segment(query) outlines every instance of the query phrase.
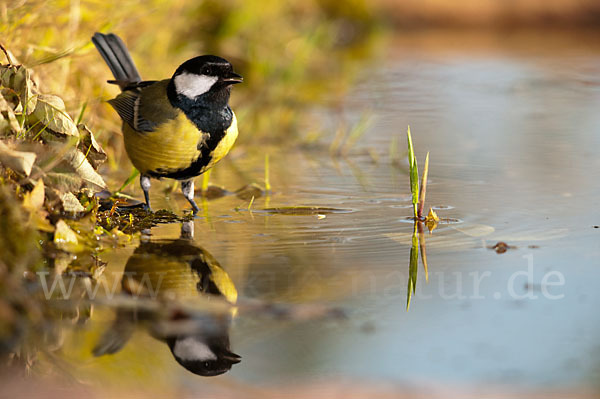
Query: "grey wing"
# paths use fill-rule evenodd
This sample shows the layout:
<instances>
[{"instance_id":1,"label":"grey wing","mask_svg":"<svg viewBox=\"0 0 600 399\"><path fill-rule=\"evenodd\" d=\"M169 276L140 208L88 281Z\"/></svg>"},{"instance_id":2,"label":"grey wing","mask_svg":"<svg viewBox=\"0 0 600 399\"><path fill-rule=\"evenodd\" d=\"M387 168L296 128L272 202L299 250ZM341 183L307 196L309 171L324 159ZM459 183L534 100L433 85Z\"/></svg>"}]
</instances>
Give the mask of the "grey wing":
<instances>
[{"instance_id":1,"label":"grey wing","mask_svg":"<svg viewBox=\"0 0 600 399\"><path fill-rule=\"evenodd\" d=\"M171 106L166 95L166 86L168 81L141 82L135 86L129 88L124 91L115 98L108 101L118 113L122 120L135 130L141 132L149 132L153 131L161 124L173 118L177 115L177 111Z\"/></svg>"},{"instance_id":2,"label":"grey wing","mask_svg":"<svg viewBox=\"0 0 600 399\"><path fill-rule=\"evenodd\" d=\"M135 314L129 311L120 310L117 315L116 319L108 330L104 332L96 344L92 351L92 352L96 357L108 354L113 354L118 352L127 344L134 332L136 326L134 322Z\"/></svg>"},{"instance_id":3,"label":"grey wing","mask_svg":"<svg viewBox=\"0 0 600 399\"><path fill-rule=\"evenodd\" d=\"M133 129L137 130L136 125L136 109L139 105L139 91L129 90L122 93L114 99L108 101L111 106L115 109L123 121L130 125Z\"/></svg>"}]
</instances>

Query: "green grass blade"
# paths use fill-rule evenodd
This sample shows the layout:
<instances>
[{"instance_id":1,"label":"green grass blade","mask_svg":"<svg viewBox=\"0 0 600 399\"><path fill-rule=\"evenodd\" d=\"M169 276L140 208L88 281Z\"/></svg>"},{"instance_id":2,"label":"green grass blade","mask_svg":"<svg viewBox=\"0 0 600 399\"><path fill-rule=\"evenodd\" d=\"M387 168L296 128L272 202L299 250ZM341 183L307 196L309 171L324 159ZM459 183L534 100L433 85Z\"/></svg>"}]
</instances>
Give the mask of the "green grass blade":
<instances>
[{"instance_id":1,"label":"green grass blade","mask_svg":"<svg viewBox=\"0 0 600 399\"><path fill-rule=\"evenodd\" d=\"M417 161L414 152L410 130L410 126L408 126L407 134L408 142L408 156L410 171L410 183L412 196L412 200L414 212L414 217L417 218L418 214L417 209L419 198L419 183Z\"/></svg>"},{"instance_id":2,"label":"green grass blade","mask_svg":"<svg viewBox=\"0 0 600 399\"><path fill-rule=\"evenodd\" d=\"M424 223L422 222L418 222L418 238L420 251L421 255L421 259L423 264L425 275L426 282L428 282L428 268L426 250L426 244L424 232Z\"/></svg>"},{"instance_id":3,"label":"green grass blade","mask_svg":"<svg viewBox=\"0 0 600 399\"><path fill-rule=\"evenodd\" d=\"M407 296L407 301L406 310L409 310L410 303L412 295L416 292L417 275L418 271L418 265L419 243L417 233L417 223L415 222L410 253L409 264L409 274Z\"/></svg>"},{"instance_id":4,"label":"green grass blade","mask_svg":"<svg viewBox=\"0 0 600 399\"><path fill-rule=\"evenodd\" d=\"M208 169L203 175L202 183L201 187L201 191L203 194L207 192L209 186L210 176L212 172L212 169Z\"/></svg>"},{"instance_id":5,"label":"green grass blade","mask_svg":"<svg viewBox=\"0 0 600 399\"><path fill-rule=\"evenodd\" d=\"M78 116L76 120L76 125L78 125L82 122L85 111L87 107L87 100L82 106Z\"/></svg>"},{"instance_id":6,"label":"green grass blade","mask_svg":"<svg viewBox=\"0 0 600 399\"><path fill-rule=\"evenodd\" d=\"M428 175L429 161L429 151L426 156L425 164L421 181L418 206L417 215L419 219L422 219L423 215L422 216L425 202Z\"/></svg>"},{"instance_id":7,"label":"green grass blade","mask_svg":"<svg viewBox=\"0 0 600 399\"><path fill-rule=\"evenodd\" d=\"M265 154L264 169L265 176L264 174L265 191L268 193L271 192L270 176L269 169L269 154Z\"/></svg>"},{"instance_id":8,"label":"green grass blade","mask_svg":"<svg viewBox=\"0 0 600 399\"><path fill-rule=\"evenodd\" d=\"M134 181L134 179L138 176L140 172L135 168L134 168L131 174L118 190L114 193L116 194L120 193L123 190Z\"/></svg>"},{"instance_id":9,"label":"green grass blade","mask_svg":"<svg viewBox=\"0 0 600 399\"><path fill-rule=\"evenodd\" d=\"M371 122L371 118L369 114L365 112L355 126L353 126L349 133L347 138L341 150L342 155L347 155L352 148L356 143L364 134L367 130Z\"/></svg>"}]
</instances>

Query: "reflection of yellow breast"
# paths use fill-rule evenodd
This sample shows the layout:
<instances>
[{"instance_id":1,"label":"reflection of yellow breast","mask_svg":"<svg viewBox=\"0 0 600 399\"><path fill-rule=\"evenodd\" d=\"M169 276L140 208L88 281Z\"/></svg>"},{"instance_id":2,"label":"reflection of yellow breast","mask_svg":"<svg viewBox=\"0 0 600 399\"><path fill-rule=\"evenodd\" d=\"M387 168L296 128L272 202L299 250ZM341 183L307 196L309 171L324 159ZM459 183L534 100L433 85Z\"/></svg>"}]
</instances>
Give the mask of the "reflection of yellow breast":
<instances>
[{"instance_id":1,"label":"reflection of yellow breast","mask_svg":"<svg viewBox=\"0 0 600 399\"><path fill-rule=\"evenodd\" d=\"M148 243L142 246L131 256L127 262L122 281L123 290L134 296L140 296L176 299L195 298L201 295L198 289L198 283L202 285L209 282L215 286L217 291L209 290L210 294L221 296L230 303L235 304L237 300L237 290L228 274L208 252L200 248L188 245L180 240L168 245Z\"/></svg>"},{"instance_id":2,"label":"reflection of yellow breast","mask_svg":"<svg viewBox=\"0 0 600 399\"><path fill-rule=\"evenodd\" d=\"M177 117L161 125L154 132L138 132L132 129L126 122L123 126L123 132L126 151L134 166L142 173L157 170L176 170L185 168L191 165L193 161L197 159L200 154L197 146L201 139L202 134L192 122L187 118L183 112L179 112Z\"/></svg>"},{"instance_id":3,"label":"reflection of yellow breast","mask_svg":"<svg viewBox=\"0 0 600 399\"><path fill-rule=\"evenodd\" d=\"M153 254L141 254L133 255L129 260L123 278L123 287L131 294L135 296L143 296L177 298L198 297L197 285L200 280L199 276L194 272L184 260L171 259L167 257L158 257Z\"/></svg>"}]
</instances>

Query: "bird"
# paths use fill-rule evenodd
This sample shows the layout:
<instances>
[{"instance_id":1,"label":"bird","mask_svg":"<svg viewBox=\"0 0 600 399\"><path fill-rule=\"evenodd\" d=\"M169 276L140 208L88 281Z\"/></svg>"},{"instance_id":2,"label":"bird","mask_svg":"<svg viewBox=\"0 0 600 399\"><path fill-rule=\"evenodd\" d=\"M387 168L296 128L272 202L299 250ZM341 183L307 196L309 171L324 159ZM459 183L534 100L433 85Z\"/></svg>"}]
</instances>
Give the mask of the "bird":
<instances>
[{"instance_id":1,"label":"bird","mask_svg":"<svg viewBox=\"0 0 600 399\"><path fill-rule=\"evenodd\" d=\"M233 365L241 362L241 357L230 350L229 327L237 309L233 307L227 311L215 312L189 311L180 307L180 303L193 304L195 300L206 301L222 301L234 306L237 301L237 291L230 277L210 253L193 242L193 220L182 223L181 238L174 240L147 240L142 242L127 261L121 281L122 293L129 297L155 301L159 305L158 309L124 307L118 310L114 322L101 336L93 350L95 357L119 352L133 335L137 324L143 322L154 337L167 344L176 362L192 373L203 376L216 376L229 371Z\"/></svg>"},{"instance_id":2,"label":"bird","mask_svg":"<svg viewBox=\"0 0 600 399\"><path fill-rule=\"evenodd\" d=\"M149 193L152 179L170 178L180 181L182 192L196 213L200 210L194 199L194 179L212 167L230 151L238 135L237 119L229 104L232 86L243 81L242 76L233 71L231 63L225 59L214 55L203 55L187 60L177 68L171 78L157 81L143 81L123 40L113 33L105 34L96 32L91 40L110 69L115 79L107 82L119 86L122 93L107 102L116 110L122 121L122 129L126 151L131 162L140 173L140 184L144 194L146 210L151 211Z\"/></svg>"}]
</instances>

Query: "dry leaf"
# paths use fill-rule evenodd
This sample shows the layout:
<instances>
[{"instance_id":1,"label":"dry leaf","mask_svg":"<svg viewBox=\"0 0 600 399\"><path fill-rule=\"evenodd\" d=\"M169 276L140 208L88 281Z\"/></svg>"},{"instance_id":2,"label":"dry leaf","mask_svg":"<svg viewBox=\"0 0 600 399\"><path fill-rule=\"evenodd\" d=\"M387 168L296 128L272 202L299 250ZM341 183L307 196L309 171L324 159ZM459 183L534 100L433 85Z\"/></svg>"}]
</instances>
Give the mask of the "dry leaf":
<instances>
[{"instance_id":1,"label":"dry leaf","mask_svg":"<svg viewBox=\"0 0 600 399\"><path fill-rule=\"evenodd\" d=\"M89 188L98 191L106 188L106 185L103 179L94 169L81 151L74 149L65 154L65 160L74 168L76 173L80 176Z\"/></svg>"},{"instance_id":2,"label":"dry leaf","mask_svg":"<svg viewBox=\"0 0 600 399\"><path fill-rule=\"evenodd\" d=\"M18 95L19 104L15 103L13 107L14 111L21 114L24 110L27 115L32 113L36 108L37 104L36 86L31 78L30 73L26 68L21 65L2 65L0 68L0 79L2 86L14 90Z\"/></svg>"},{"instance_id":3,"label":"dry leaf","mask_svg":"<svg viewBox=\"0 0 600 399\"><path fill-rule=\"evenodd\" d=\"M54 261L54 272L56 275L60 275L64 273L67 269L70 264L73 260L72 255L66 254L57 254L57 255Z\"/></svg>"},{"instance_id":4,"label":"dry leaf","mask_svg":"<svg viewBox=\"0 0 600 399\"><path fill-rule=\"evenodd\" d=\"M62 207L65 212L69 212L76 213L84 212L85 210L77 198L71 192L67 192L63 194L62 193L61 198Z\"/></svg>"},{"instance_id":5,"label":"dry leaf","mask_svg":"<svg viewBox=\"0 0 600 399\"><path fill-rule=\"evenodd\" d=\"M33 225L37 230L50 233L54 231L54 227L46 217L46 212L44 211L40 211L36 214L32 215Z\"/></svg>"},{"instance_id":6,"label":"dry leaf","mask_svg":"<svg viewBox=\"0 0 600 399\"><path fill-rule=\"evenodd\" d=\"M39 179L35 184L32 191L24 194L23 199L23 207L32 212L37 211L43 207L45 196L45 189L43 180Z\"/></svg>"},{"instance_id":7,"label":"dry leaf","mask_svg":"<svg viewBox=\"0 0 600 399\"><path fill-rule=\"evenodd\" d=\"M29 176L34 163L36 158L36 154L31 152L22 152L13 150L8 147L4 142L0 141L0 163L12 170L22 175Z\"/></svg>"},{"instance_id":8,"label":"dry leaf","mask_svg":"<svg viewBox=\"0 0 600 399\"><path fill-rule=\"evenodd\" d=\"M425 220L425 223L430 233L436 228L438 223L440 219L432 208L430 208L428 215Z\"/></svg>"},{"instance_id":9,"label":"dry leaf","mask_svg":"<svg viewBox=\"0 0 600 399\"><path fill-rule=\"evenodd\" d=\"M54 243L58 248L67 252L77 252L82 249L82 245L79 242L77 234L62 220L59 220L56 225L56 228L54 236Z\"/></svg>"},{"instance_id":10,"label":"dry leaf","mask_svg":"<svg viewBox=\"0 0 600 399\"><path fill-rule=\"evenodd\" d=\"M47 130L58 134L76 137L79 138L79 132L75 124L71 118L66 112L64 102L60 97L53 95L39 95L35 109L32 116L30 118L34 122L40 122L42 128L47 126Z\"/></svg>"},{"instance_id":11,"label":"dry leaf","mask_svg":"<svg viewBox=\"0 0 600 399\"><path fill-rule=\"evenodd\" d=\"M78 192L83 184L83 180L77 174L69 172L65 173L57 172L48 172L44 177L44 181L48 187L50 187L53 189L54 199L61 198L62 193L69 192Z\"/></svg>"},{"instance_id":12,"label":"dry leaf","mask_svg":"<svg viewBox=\"0 0 600 399\"><path fill-rule=\"evenodd\" d=\"M78 145L78 149L84 154L86 154L86 157L92 166L96 169L103 163L106 161L107 157L106 153L98 143L97 143L93 134L83 123L77 126L80 136L80 141Z\"/></svg>"},{"instance_id":13,"label":"dry leaf","mask_svg":"<svg viewBox=\"0 0 600 399\"><path fill-rule=\"evenodd\" d=\"M235 195L240 199L249 201L254 197L255 199L259 198L263 196L263 191L261 187L254 183L252 183L241 188L235 191Z\"/></svg>"},{"instance_id":14,"label":"dry leaf","mask_svg":"<svg viewBox=\"0 0 600 399\"><path fill-rule=\"evenodd\" d=\"M17 134L20 132L21 128L18 122L15 114L13 109L3 96L0 95L0 136L7 136Z\"/></svg>"}]
</instances>

